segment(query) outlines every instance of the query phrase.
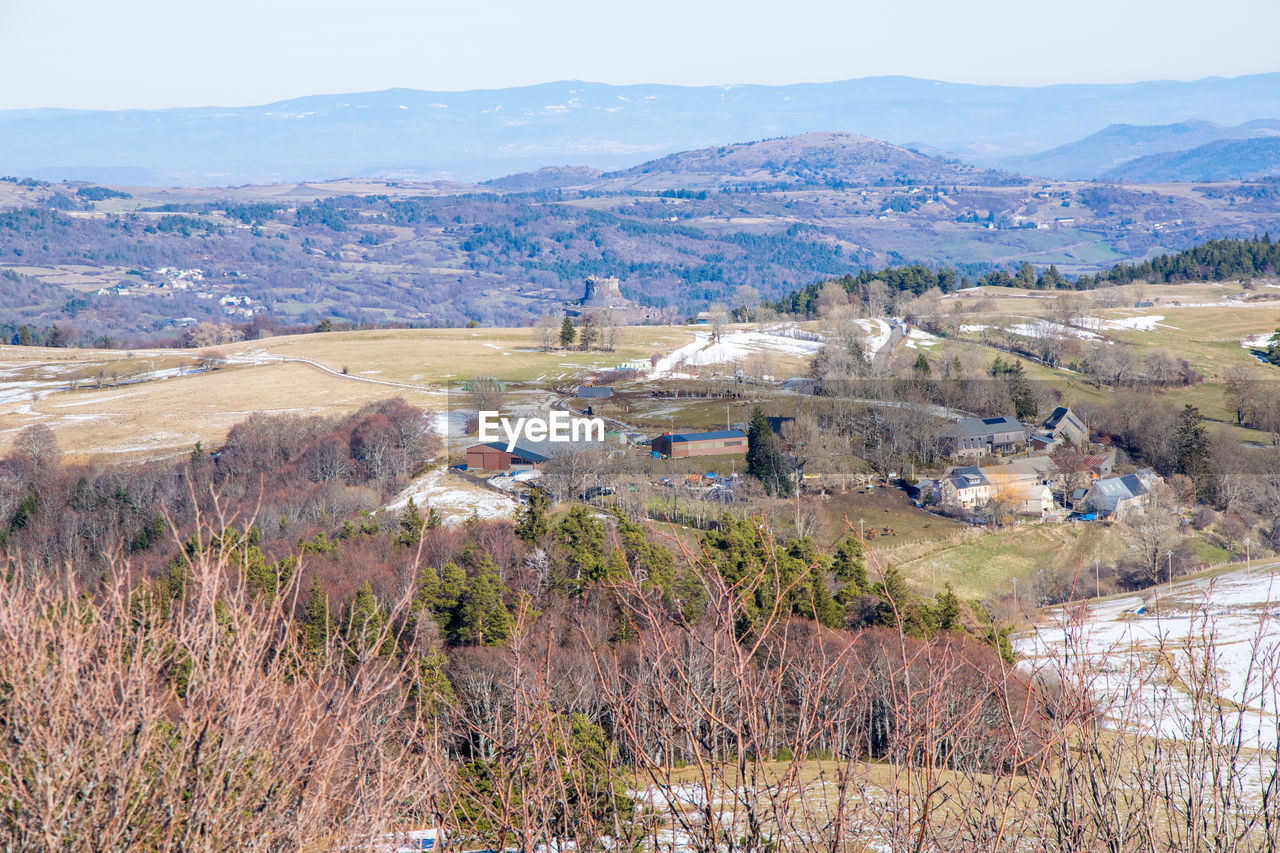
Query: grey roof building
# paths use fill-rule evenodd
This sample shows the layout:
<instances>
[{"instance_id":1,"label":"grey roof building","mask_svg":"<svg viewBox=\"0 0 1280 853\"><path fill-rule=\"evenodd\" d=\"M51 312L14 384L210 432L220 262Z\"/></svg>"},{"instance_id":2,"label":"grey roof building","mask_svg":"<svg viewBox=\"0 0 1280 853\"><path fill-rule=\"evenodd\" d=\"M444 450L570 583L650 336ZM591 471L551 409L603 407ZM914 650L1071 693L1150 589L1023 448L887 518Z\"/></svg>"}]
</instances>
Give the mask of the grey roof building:
<instances>
[{"instance_id":1,"label":"grey roof building","mask_svg":"<svg viewBox=\"0 0 1280 853\"><path fill-rule=\"evenodd\" d=\"M1125 476L1103 478L1093 482L1075 508L1078 513L1095 513L1100 516L1118 518L1145 507L1149 501L1151 492L1161 480L1149 467Z\"/></svg>"},{"instance_id":2,"label":"grey roof building","mask_svg":"<svg viewBox=\"0 0 1280 853\"><path fill-rule=\"evenodd\" d=\"M1054 409L1044 423L1044 434L1054 439L1063 440L1078 446L1085 446L1089 439L1089 432L1087 426L1069 407L1059 406Z\"/></svg>"},{"instance_id":3,"label":"grey roof building","mask_svg":"<svg viewBox=\"0 0 1280 853\"><path fill-rule=\"evenodd\" d=\"M964 418L950 429L950 436L953 442L953 454L958 455L981 455L989 453L1002 453L1015 450L1024 445L1026 441L1026 428L1015 418L1006 416Z\"/></svg>"}]
</instances>

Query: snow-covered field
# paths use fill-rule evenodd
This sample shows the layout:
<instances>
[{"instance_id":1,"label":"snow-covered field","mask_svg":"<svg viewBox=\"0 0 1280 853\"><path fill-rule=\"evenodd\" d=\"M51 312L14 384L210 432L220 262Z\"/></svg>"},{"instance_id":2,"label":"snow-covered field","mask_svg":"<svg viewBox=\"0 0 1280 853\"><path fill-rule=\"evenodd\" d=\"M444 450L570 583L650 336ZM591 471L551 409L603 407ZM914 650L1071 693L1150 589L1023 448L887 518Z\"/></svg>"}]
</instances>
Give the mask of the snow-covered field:
<instances>
[{"instance_id":1,"label":"snow-covered field","mask_svg":"<svg viewBox=\"0 0 1280 853\"><path fill-rule=\"evenodd\" d=\"M695 341L677 349L660 359L654 367L650 375L656 378L665 377L684 372L684 368L693 368L715 364L729 364L743 361L754 354L767 353L797 357L808 357L816 354L821 347L821 342L804 340L782 335L758 331L730 331L721 335L719 342L713 342L710 332L695 332Z\"/></svg>"},{"instance_id":2,"label":"snow-covered field","mask_svg":"<svg viewBox=\"0 0 1280 853\"><path fill-rule=\"evenodd\" d=\"M1148 332L1155 331L1157 327L1179 330L1178 328L1161 322L1166 318L1162 315L1138 315L1129 317L1115 318L1091 317L1084 318L1081 324L1083 327L1097 331L1115 331L1128 330Z\"/></svg>"},{"instance_id":3,"label":"snow-covered field","mask_svg":"<svg viewBox=\"0 0 1280 853\"><path fill-rule=\"evenodd\" d=\"M1245 748L1276 749L1280 726L1277 705L1280 695L1280 563L1154 589L1141 594L1111 598L1089 606L1083 618L1069 619L1063 609L1053 609L1044 624L1015 638L1015 646L1028 670L1053 676L1070 671L1087 679L1102 711L1113 724L1168 738L1189 738L1209 731L1229 734L1238 723ZM1193 697L1197 671L1208 673L1199 703Z\"/></svg>"},{"instance_id":4,"label":"snow-covered field","mask_svg":"<svg viewBox=\"0 0 1280 853\"><path fill-rule=\"evenodd\" d=\"M1019 336L1034 338L1044 338L1050 336L1064 338L1075 338L1083 340L1098 340L1100 336L1093 332L1068 326L1047 320L1038 320L1033 322L1013 324L1008 327L1008 331Z\"/></svg>"}]
</instances>

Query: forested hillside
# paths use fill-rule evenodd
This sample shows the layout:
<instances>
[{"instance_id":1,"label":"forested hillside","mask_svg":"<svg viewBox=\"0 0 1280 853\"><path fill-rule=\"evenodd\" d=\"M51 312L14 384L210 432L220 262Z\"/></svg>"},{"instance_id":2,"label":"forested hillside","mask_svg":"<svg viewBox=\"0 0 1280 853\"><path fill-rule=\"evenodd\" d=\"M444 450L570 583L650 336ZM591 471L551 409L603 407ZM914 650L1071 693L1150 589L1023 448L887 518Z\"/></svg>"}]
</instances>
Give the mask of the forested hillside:
<instances>
[{"instance_id":1,"label":"forested hillside","mask_svg":"<svg viewBox=\"0 0 1280 853\"><path fill-rule=\"evenodd\" d=\"M817 281L910 264L953 270L955 281L1031 284L1023 264L1030 264L1034 280L1090 276L1120 261L1182 250L1205 241L1280 229L1280 196L1271 182L1208 185L1173 192L1161 187L1039 183L978 170L851 134L810 134L800 137L688 152L607 176L588 170L553 170L483 187L365 182L191 191L62 184L13 179L0 182L0 324L11 342L25 325L33 342L96 345L180 340L191 327L213 323L224 330L194 342L196 346L330 322L375 326L523 325L580 299L587 276L617 277L633 322L678 322L716 302L732 303L745 286L772 300Z\"/></svg>"}]
</instances>

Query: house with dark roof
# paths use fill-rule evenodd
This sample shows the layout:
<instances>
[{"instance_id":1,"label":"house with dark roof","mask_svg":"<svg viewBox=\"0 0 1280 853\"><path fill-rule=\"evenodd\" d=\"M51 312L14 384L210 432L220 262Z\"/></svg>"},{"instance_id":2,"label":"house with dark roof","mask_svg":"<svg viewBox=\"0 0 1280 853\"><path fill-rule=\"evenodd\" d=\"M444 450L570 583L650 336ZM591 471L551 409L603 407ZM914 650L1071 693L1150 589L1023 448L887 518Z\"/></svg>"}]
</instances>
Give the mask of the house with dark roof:
<instances>
[{"instance_id":1,"label":"house with dark roof","mask_svg":"<svg viewBox=\"0 0 1280 853\"><path fill-rule=\"evenodd\" d=\"M1002 501L1010 505L1016 514L1044 518L1055 510L1052 489L1046 484L1057 475L1057 466L1047 457L1024 457L989 466L957 466L949 471L934 484L934 499L941 505L975 510L993 501Z\"/></svg>"},{"instance_id":2,"label":"house with dark roof","mask_svg":"<svg viewBox=\"0 0 1280 853\"><path fill-rule=\"evenodd\" d=\"M745 454L748 448L747 435L740 430L721 430L709 432L673 434L669 433L654 438L651 443L652 452L668 458L680 458L702 456Z\"/></svg>"},{"instance_id":3,"label":"house with dark roof","mask_svg":"<svg viewBox=\"0 0 1280 853\"><path fill-rule=\"evenodd\" d=\"M1149 502L1152 491L1162 479L1148 468L1128 475L1098 479L1089 486L1074 508L1076 512L1083 514L1095 514L1101 518L1121 518L1144 509Z\"/></svg>"},{"instance_id":4,"label":"house with dark roof","mask_svg":"<svg viewBox=\"0 0 1280 853\"><path fill-rule=\"evenodd\" d=\"M972 466L961 466L952 469L934 483L936 502L942 506L961 507L971 510L987 503L991 497L991 485L978 467Z\"/></svg>"},{"instance_id":5,"label":"house with dark roof","mask_svg":"<svg viewBox=\"0 0 1280 853\"><path fill-rule=\"evenodd\" d=\"M1032 436L1029 441L1031 448L1038 450L1047 450L1067 444L1085 448L1089 441L1089 432L1087 426L1069 407L1059 406L1054 409L1044 423L1042 429Z\"/></svg>"},{"instance_id":6,"label":"house with dark roof","mask_svg":"<svg viewBox=\"0 0 1280 853\"><path fill-rule=\"evenodd\" d=\"M793 424L797 419L793 416L768 416L767 420L772 431L782 437L784 428L788 424Z\"/></svg>"},{"instance_id":7,"label":"house with dark roof","mask_svg":"<svg viewBox=\"0 0 1280 853\"><path fill-rule=\"evenodd\" d=\"M1052 457L1060 472L1054 484L1054 488L1062 490L1065 502L1069 507L1081 500L1092 482L1099 479L1112 476L1115 458L1115 449L1109 449L1102 452L1084 453L1074 450L1057 453Z\"/></svg>"},{"instance_id":8,"label":"house with dark roof","mask_svg":"<svg viewBox=\"0 0 1280 853\"><path fill-rule=\"evenodd\" d=\"M976 456L1014 452L1026 444L1027 432L1023 425L1015 418L1007 416L996 416L983 418L975 417L963 419L949 429L947 435L951 442L953 456Z\"/></svg>"}]
</instances>

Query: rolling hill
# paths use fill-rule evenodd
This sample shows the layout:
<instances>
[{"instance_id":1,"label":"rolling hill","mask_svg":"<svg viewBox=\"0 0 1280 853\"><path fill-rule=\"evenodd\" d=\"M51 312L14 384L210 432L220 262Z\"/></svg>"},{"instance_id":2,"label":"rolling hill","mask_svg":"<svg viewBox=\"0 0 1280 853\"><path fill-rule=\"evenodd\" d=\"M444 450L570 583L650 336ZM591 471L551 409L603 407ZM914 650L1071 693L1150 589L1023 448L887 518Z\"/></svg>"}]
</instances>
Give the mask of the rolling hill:
<instances>
[{"instance_id":1,"label":"rolling hill","mask_svg":"<svg viewBox=\"0 0 1280 853\"><path fill-rule=\"evenodd\" d=\"M1086 180L1104 176L1139 158L1194 149L1212 143L1231 140L1263 139L1280 136L1280 120L1258 119L1229 127L1202 120L1190 120L1168 125L1147 125L1115 124L1079 140L1034 155L1005 158L1000 162L1003 167L1029 174L1057 179Z\"/></svg>"},{"instance_id":2,"label":"rolling hill","mask_svg":"<svg viewBox=\"0 0 1280 853\"><path fill-rule=\"evenodd\" d=\"M1188 150L1148 155L1123 164L1103 174L1101 179L1143 183L1236 181L1255 179L1280 175L1280 135L1259 138L1236 140L1219 140Z\"/></svg>"},{"instance_id":3,"label":"rolling hill","mask_svg":"<svg viewBox=\"0 0 1280 853\"><path fill-rule=\"evenodd\" d=\"M597 185L604 189L631 190L687 186L710 187L725 184L784 185L790 184L832 186L851 184L904 183L990 184L1002 182L1007 176L984 171L965 164L929 156L896 145L852 133L818 132L794 136L677 153L624 170L603 175Z\"/></svg>"},{"instance_id":4,"label":"rolling hill","mask_svg":"<svg viewBox=\"0 0 1280 853\"><path fill-rule=\"evenodd\" d=\"M0 339L12 339L25 324L47 338L156 340L188 335L198 347L220 343L207 325L231 323L264 327L316 326L323 319L369 325L517 325L562 309L582 296L585 277L616 277L635 321L674 322L714 301L730 301L744 284L770 299L820 279L908 263L952 266L963 276L1017 268L1024 260L1074 276L1220 237L1280 232L1280 195L1270 185L1156 186L1029 182L853 134L818 133L682 152L610 174L572 165L513 175L482 185L370 180L196 189L128 187L119 192L71 183L0 180L0 307Z\"/></svg>"}]
</instances>

